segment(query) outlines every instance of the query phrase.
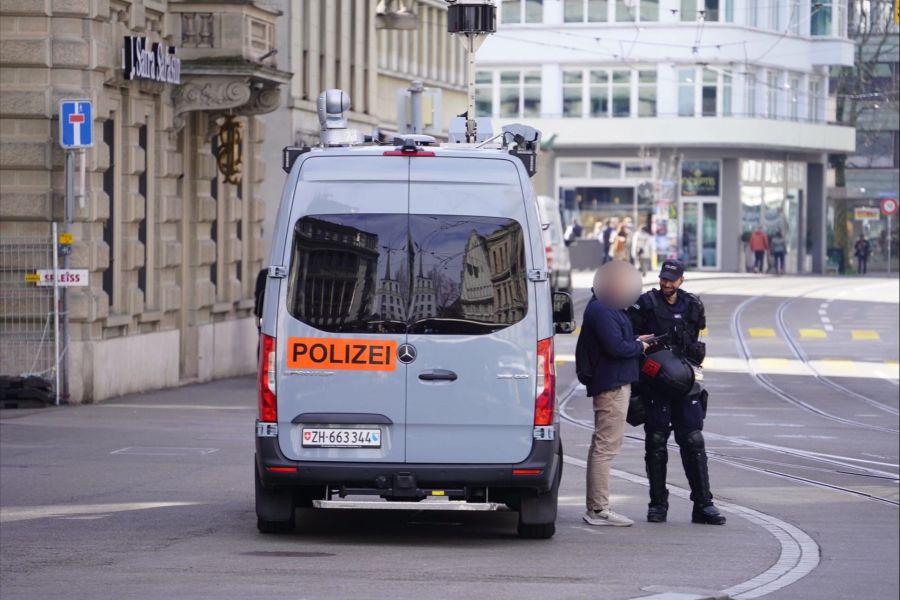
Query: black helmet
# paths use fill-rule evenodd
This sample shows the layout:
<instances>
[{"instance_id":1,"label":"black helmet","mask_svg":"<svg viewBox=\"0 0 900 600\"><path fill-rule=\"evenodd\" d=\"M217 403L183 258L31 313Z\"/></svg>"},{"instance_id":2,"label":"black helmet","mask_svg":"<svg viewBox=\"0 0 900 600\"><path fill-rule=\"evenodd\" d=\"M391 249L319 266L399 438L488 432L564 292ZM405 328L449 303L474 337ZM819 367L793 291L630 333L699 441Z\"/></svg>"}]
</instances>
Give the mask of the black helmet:
<instances>
[{"instance_id":1,"label":"black helmet","mask_svg":"<svg viewBox=\"0 0 900 600\"><path fill-rule=\"evenodd\" d=\"M643 358L640 371L640 384L641 388L656 394L674 399L680 399L688 395L693 388L695 376L693 367L684 359L676 355L669 348L663 348Z\"/></svg>"}]
</instances>

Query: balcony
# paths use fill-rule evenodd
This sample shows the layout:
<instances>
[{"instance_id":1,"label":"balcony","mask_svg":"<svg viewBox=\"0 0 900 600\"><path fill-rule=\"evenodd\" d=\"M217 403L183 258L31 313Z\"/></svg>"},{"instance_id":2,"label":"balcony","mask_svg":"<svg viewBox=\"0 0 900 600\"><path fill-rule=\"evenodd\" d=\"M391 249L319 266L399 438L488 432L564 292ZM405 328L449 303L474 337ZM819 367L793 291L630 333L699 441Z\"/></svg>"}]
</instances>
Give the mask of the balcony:
<instances>
[{"instance_id":1,"label":"balcony","mask_svg":"<svg viewBox=\"0 0 900 600\"><path fill-rule=\"evenodd\" d=\"M246 115L267 113L275 109L280 101L279 87L290 80L292 74L276 69L276 55L277 51L276 26L281 11L261 5L251 0L196 0L187 2L170 2L168 6L175 22L173 28L182 58L182 73L184 81L174 94L176 119L193 110L222 111Z\"/></svg>"},{"instance_id":2,"label":"balcony","mask_svg":"<svg viewBox=\"0 0 900 600\"><path fill-rule=\"evenodd\" d=\"M762 149L795 152L824 153L847 153L855 151L855 132L853 128L823 123L814 123L756 118L718 117L699 118L634 118L588 119L570 118L494 119L494 130L499 131L502 126L510 123L523 122L542 131L543 139L556 135L554 146L558 148L606 148L648 146L658 146L678 148L697 147Z\"/></svg>"}]
</instances>

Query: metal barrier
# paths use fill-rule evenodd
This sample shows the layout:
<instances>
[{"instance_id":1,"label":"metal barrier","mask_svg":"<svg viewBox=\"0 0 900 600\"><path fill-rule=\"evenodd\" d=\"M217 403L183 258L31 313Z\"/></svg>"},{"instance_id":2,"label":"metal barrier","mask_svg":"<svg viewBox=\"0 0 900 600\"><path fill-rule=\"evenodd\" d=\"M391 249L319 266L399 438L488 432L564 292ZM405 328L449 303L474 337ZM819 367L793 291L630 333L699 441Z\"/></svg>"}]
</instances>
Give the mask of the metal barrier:
<instances>
[{"instance_id":1,"label":"metal barrier","mask_svg":"<svg viewBox=\"0 0 900 600\"><path fill-rule=\"evenodd\" d=\"M21 237L5 236L0 240L0 375L16 378L42 378L57 394L59 356L57 335L58 329L54 297L59 293L55 285L39 286L36 281L38 270L53 272L55 265L55 223L46 236Z\"/></svg>"}]
</instances>

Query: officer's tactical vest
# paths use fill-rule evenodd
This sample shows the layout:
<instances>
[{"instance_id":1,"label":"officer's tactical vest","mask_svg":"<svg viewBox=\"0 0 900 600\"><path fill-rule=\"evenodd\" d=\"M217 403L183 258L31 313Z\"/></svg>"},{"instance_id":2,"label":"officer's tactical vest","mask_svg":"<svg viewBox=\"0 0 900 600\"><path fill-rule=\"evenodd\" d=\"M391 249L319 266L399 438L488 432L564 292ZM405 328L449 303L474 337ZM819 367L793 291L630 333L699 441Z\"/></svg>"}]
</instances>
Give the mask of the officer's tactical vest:
<instances>
[{"instance_id":1,"label":"officer's tactical vest","mask_svg":"<svg viewBox=\"0 0 900 600\"><path fill-rule=\"evenodd\" d=\"M670 311L664 304L660 302L655 291L649 291L643 298L641 309L652 309L656 321L661 330L653 332L658 335L669 333L668 343L674 352L693 362L701 364L705 357L705 344L698 341L700 328L699 323L702 312L702 306L698 298L691 294L685 293L686 307L682 319L675 319ZM649 297L649 307L645 304Z\"/></svg>"}]
</instances>

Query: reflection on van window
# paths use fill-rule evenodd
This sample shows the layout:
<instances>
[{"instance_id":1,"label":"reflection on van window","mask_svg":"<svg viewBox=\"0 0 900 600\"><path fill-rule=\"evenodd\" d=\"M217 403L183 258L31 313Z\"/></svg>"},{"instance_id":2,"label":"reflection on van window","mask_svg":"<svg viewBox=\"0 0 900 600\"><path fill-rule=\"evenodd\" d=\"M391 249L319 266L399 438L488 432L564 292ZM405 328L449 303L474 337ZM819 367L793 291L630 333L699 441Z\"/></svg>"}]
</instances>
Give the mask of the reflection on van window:
<instances>
[{"instance_id":1,"label":"reflection on van window","mask_svg":"<svg viewBox=\"0 0 900 600\"><path fill-rule=\"evenodd\" d=\"M296 318L323 331L355 333L405 332L430 334L478 334L496 331L521 320L527 312L527 284L523 232L517 221L499 218L395 214L367 215L320 215L301 218L295 226L288 291L288 311Z\"/></svg>"}]
</instances>

